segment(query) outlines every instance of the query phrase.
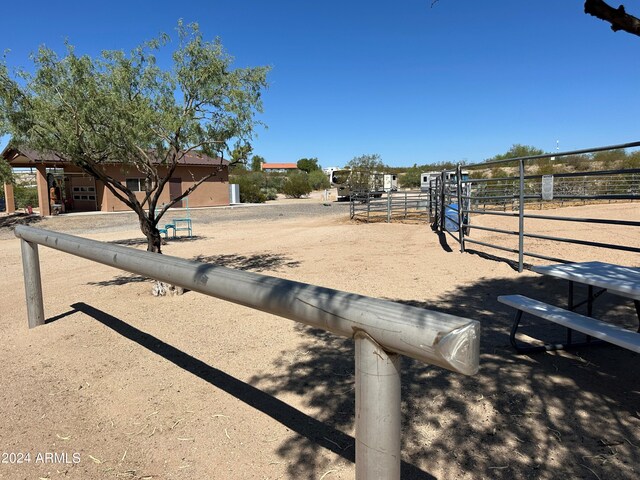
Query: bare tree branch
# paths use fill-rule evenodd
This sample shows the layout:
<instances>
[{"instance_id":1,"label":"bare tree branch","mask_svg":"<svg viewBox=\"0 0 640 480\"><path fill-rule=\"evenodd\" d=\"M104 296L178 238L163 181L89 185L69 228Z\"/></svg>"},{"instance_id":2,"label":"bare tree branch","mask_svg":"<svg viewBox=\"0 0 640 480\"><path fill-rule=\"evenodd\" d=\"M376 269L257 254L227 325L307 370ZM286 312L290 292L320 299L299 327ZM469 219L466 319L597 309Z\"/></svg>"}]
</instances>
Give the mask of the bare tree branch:
<instances>
[{"instance_id":1,"label":"bare tree branch","mask_svg":"<svg viewBox=\"0 0 640 480\"><path fill-rule=\"evenodd\" d=\"M586 0L584 6L585 13L596 17L611 24L611 29L615 32L622 30L634 35L640 36L640 19L626 13L625 7L621 4L617 9L612 7L602 0Z\"/></svg>"},{"instance_id":2,"label":"bare tree branch","mask_svg":"<svg viewBox=\"0 0 640 480\"><path fill-rule=\"evenodd\" d=\"M134 211L139 214L143 209L131 191L124 187L116 180L112 177L106 174L104 170L97 165L90 161L85 160L81 163L75 162L79 167L88 174L101 181L114 195L117 198ZM66 162L71 162L71 159L64 156L59 153L55 153L57 157Z\"/></svg>"}]
</instances>

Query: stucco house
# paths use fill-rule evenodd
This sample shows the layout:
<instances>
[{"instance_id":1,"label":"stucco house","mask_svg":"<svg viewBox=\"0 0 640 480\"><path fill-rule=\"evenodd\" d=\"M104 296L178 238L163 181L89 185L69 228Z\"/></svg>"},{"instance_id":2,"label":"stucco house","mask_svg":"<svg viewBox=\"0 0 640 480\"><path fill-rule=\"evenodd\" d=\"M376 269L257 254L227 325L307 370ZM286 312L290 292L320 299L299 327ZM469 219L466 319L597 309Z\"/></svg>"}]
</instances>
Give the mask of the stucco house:
<instances>
[{"instance_id":1,"label":"stucco house","mask_svg":"<svg viewBox=\"0 0 640 480\"><path fill-rule=\"evenodd\" d=\"M64 211L94 211L113 212L130 210L127 206L113 195L102 182L87 174L74 164L62 160L54 153L41 153L28 148L8 147L1 154L12 168L30 168L35 173L40 215L45 216L52 214L52 207L49 200L49 191L54 181L59 188ZM179 196L195 182L208 174L215 168L216 174L202 184L188 196L188 207L222 206L229 205L228 162L221 158L213 158L197 152L190 152L180 161L160 199L160 203L166 203ZM142 199L144 195L144 178L135 168L123 169L123 164L114 163L103 167L106 174L126 185ZM7 213L15 211L13 188L10 184L4 184ZM160 166L158 171L162 176L164 167ZM181 208L183 202L178 202L175 206Z\"/></svg>"},{"instance_id":2,"label":"stucco house","mask_svg":"<svg viewBox=\"0 0 640 480\"><path fill-rule=\"evenodd\" d=\"M290 171L298 171L297 163L261 163L261 169L266 172L275 172L282 173Z\"/></svg>"}]
</instances>

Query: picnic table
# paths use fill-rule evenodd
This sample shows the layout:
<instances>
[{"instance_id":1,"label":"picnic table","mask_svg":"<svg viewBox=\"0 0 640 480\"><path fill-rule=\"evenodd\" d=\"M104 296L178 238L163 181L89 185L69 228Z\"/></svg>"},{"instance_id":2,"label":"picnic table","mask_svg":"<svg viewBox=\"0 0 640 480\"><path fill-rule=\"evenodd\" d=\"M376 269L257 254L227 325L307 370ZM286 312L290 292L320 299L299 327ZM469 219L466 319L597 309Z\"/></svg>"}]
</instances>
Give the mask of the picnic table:
<instances>
[{"instance_id":1,"label":"picnic table","mask_svg":"<svg viewBox=\"0 0 640 480\"><path fill-rule=\"evenodd\" d=\"M173 218L174 232L177 234L178 231L186 231L188 237L192 237L192 222L191 218L187 217L188 218Z\"/></svg>"},{"instance_id":2,"label":"picnic table","mask_svg":"<svg viewBox=\"0 0 640 480\"><path fill-rule=\"evenodd\" d=\"M592 318L594 301L606 291L616 295L633 301L640 323L640 268L629 267L594 261L532 267L533 271L545 275L568 280L569 284L567 304L568 310L520 295L510 295L497 297L500 302L512 306L517 310L510 336L511 343L519 353L528 353L540 351L566 349L594 345L593 337L622 347L640 353L640 326L637 332ZM521 346L516 340L516 335L523 313L534 315L567 327L567 339L565 343L536 346ZM574 287L575 283L587 285L587 298L580 302L575 301ZM574 342L571 335L574 330L584 333L587 337L585 342ZM579 314L574 311L583 304L587 304L587 316Z\"/></svg>"}]
</instances>

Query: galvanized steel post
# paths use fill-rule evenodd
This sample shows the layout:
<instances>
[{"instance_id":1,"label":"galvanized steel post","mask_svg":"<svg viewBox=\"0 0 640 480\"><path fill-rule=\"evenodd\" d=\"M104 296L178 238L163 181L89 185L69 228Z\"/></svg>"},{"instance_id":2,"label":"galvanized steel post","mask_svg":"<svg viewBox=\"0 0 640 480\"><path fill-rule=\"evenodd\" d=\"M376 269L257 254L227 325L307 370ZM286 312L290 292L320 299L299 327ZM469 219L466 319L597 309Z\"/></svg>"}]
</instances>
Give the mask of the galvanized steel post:
<instances>
[{"instance_id":1,"label":"galvanized steel post","mask_svg":"<svg viewBox=\"0 0 640 480\"><path fill-rule=\"evenodd\" d=\"M407 201L408 201L407 197L407 193L405 190L404 195L404 216L405 220L407 216Z\"/></svg>"},{"instance_id":2,"label":"galvanized steel post","mask_svg":"<svg viewBox=\"0 0 640 480\"><path fill-rule=\"evenodd\" d=\"M465 249L464 248L463 218L463 214L462 207L463 209L462 196L462 169L460 164L458 164L456 170L456 176L457 180L456 185L457 192L458 210L458 232L460 248L460 252L464 253Z\"/></svg>"},{"instance_id":3,"label":"galvanized steel post","mask_svg":"<svg viewBox=\"0 0 640 480\"><path fill-rule=\"evenodd\" d=\"M387 223L390 223L391 221L392 198L392 193L393 192L389 191L387 193Z\"/></svg>"},{"instance_id":4,"label":"galvanized steel post","mask_svg":"<svg viewBox=\"0 0 640 480\"><path fill-rule=\"evenodd\" d=\"M524 254L524 160L520 159L519 162L519 236L518 259L518 271L522 272L524 268L524 260L523 262Z\"/></svg>"},{"instance_id":5,"label":"galvanized steel post","mask_svg":"<svg viewBox=\"0 0 640 480\"><path fill-rule=\"evenodd\" d=\"M441 172L440 189L440 211L438 212L440 217L440 225L439 232L442 233L445 231L445 207L446 195L445 190L446 186L445 175L445 171Z\"/></svg>"},{"instance_id":6,"label":"galvanized steel post","mask_svg":"<svg viewBox=\"0 0 640 480\"><path fill-rule=\"evenodd\" d=\"M21 248L24 278L28 321L29 328L33 328L37 326L44 325L45 321L39 259L37 244L21 239Z\"/></svg>"},{"instance_id":7,"label":"galvanized steel post","mask_svg":"<svg viewBox=\"0 0 640 480\"><path fill-rule=\"evenodd\" d=\"M376 341L364 332L360 331L355 334L355 378L356 452L356 480L377 479L400 480L401 424L401 392L400 359L399 355L386 352Z\"/></svg>"}]
</instances>

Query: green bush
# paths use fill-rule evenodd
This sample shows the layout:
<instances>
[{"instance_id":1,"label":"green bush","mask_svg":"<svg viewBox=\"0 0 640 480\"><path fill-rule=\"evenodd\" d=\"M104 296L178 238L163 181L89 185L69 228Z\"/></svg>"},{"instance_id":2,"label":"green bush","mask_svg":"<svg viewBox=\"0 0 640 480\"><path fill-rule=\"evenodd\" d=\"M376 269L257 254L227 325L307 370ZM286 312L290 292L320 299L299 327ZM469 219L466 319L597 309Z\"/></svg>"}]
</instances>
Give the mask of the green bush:
<instances>
[{"instance_id":1,"label":"green bush","mask_svg":"<svg viewBox=\"0 0 640 480\"><path fill-rule=\"evenodd\" d=\"M276 200L278 192L276 188L268 187L270 188L262 188L261 191L265 196L267 201L272 200Z\"/></svg>"},{"instance_id":2,"label":"green bush","mask_svg":"<svg viewBox=\"0 0 640 480\"><path fill-rule=\"evenodd\" d=\"M542 162L538 164L537 174L540 175L552 175L557 172L556 171L556 166L551 162Z\"/></svg>"},{"instance_id":3,"label":"green bush","mask_svg":"<svg viewBox=\"0 0 640 480\"><path fill-rule=\"evenodd\" d=\"M283 185L283 192L287 197L296 198L300 198L303 196L307 195L312 191L311 187L309 183L308 174L300 172L289 175Z\"/></svg>"},{"instance_id":4,"label":"green bush","mask_svg":"<svg viewBox=\"0 0 640 480\"><path fill-rule=\"evenodd\" d=\"M239 185L240 193L240 199L241 203L264 203L267 199L265 194L261 191L263 179L263 175L257 172L235 176L232 179L232 183L236 183Z\"/></svg>"},{"instance_id":5,"label":"green bush","mask_svg":"<svg viewBox=\"0 0 640 480\"><path fill-rule=\"evenodd\" d=\"M318 190L329 189L331 186L327 175L321 170L313 170L308 175L308 180L310 187L314 190Z\"/></svg>"},{"instance_id":6,"label":"green bush","mask_svg":"<svg viewBox=\"0 0 640 480\"><path fill-rule=\"evenodd\" d=\"M406 170L404 174L399 177L400 186L403 188L417 188L421 187L421 173L423 173L421 169L415 166Z\"/></svg>"},{"instance_id":7,"label":"green bush","mask_svg":"<svg viewBox=\"0 0 640 480\"><path fill-rule=\"evenodd\" d=\"M620 168L625 169L631 169L640 168L640 151L636 151L627 156L623 161L620 166Z\"/></svg>"},{"instance_id":8,"label":"green bush","mask_svg":"<svg viewBox=\"0 0 640 480\"><path fill-rule=\"evenodd\" d=\"M15 185L14 190L14 196L16 208L23 208L29 205L34 206L34 207L38 205L38 195L36 187L32 187L19 185Z\"/></svg>"},{"instance_id":9,"label":"green bush","mask_svg":"<svg viewBox=\"0 0 640 480\"><path fill-rule=\"evenodd\" d=\"M509 174L508 174L506 170L503 168L496 166L494 166L491 170L491 178L507 178L513 176Z\"/></svg>"},{"instance_id":10,"label":"green bush","mask_svg":"<svg viewBox=\"0 0 640 480\"><path fill-rule=\"evenodd\" d=\"M275 189L279 193L283 193L282 189L283 185L286 180L286 175L281 173L274 172L270 172L265 174L265 183L264 188L271 188Z\"/></svg>"},{"instance_id":11,"label":"green bush","mask_svg":"<svg viewBox=\"0 0 640 480\"><path fill-rule=\"evenodd\" d=\"M488 172L484 170L471 170L469 175L471 179L483 179L487 178L487 174Z\"/></svg>"}]
</instances>

